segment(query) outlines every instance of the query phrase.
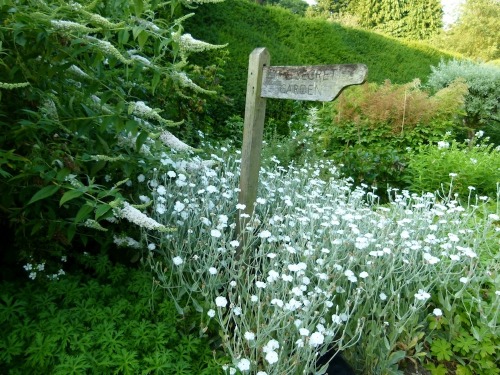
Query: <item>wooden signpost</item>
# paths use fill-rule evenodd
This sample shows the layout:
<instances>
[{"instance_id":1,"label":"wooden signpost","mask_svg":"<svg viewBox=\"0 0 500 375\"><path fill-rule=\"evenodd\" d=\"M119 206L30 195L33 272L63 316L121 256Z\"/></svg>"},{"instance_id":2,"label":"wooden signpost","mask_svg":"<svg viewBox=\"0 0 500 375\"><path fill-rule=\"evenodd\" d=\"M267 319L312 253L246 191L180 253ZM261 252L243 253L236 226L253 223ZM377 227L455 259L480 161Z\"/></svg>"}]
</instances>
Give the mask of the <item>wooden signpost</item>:
<instances>
[{"instance_id":1,"label":"wooden signpost","mask_svg":"<svg viewBox=\"0 0 500 375\"><path fill-rule=\"evenodd\" d=\"M266 105L266 98L318 101L326 102L335 99L344 87L364 83L368 69L364 64L327 65L317 66L270 66L270 56L266 48L257 48L250 54L247 85L243 138L240 183L239 203L247 206L243 212L251 216L257 193ZM238 228L243 224L239 218Z\"/></svg>"}]
</instances>

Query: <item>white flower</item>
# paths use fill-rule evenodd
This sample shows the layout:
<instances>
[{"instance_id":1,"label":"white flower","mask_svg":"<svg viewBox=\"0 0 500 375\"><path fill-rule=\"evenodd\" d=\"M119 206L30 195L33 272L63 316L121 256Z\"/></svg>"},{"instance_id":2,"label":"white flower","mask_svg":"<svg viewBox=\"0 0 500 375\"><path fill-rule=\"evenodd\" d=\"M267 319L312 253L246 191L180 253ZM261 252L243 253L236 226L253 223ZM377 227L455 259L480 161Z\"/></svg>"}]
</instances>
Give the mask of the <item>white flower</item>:
<instances>
[{"instance_id":1,"label":"white flower","mask_svg":"<svg viewBox=\"0 0 500 375\"><path fill-rule=\"evenodd\" d=\"M239 245L239 241L237 240L231 240L229 244L233 247L238 247Z\"/></svg>"},{"instance_id":2,"label":"white flower","mask_svg":"<svg viewBox=\"0 0 500 375\"><path fill-rule=\"evenodd\" d=\"M211 318L213 318L215 315L215 310L211 309L209 311L208 309L207 315Z\"/></svg>"},{"instance_id":3,"label":"white flower","mask_svg":"<svg viewBox=\"0 0 500 375\"><path fill-rule=\"evenodd\" d=\"M266 230L263 231L258 234L258 237L263 239L268 238L272 235L270 231Z\"/></svg>"},{"instance_id":4,"label":"white flower","mask_svg":"<svg viewBox=\"0 0 500 375\"><path fill-rule=\"evenodd\" d=\"M263 349L263 351L267 353L267 352L272 351L279 348L280 346L278 341L274 339L270 339Z\"/></svg>"},{"instance_id":5,"label":"white flower","mask_svg":"<svg viewBox=\"0 0 500 375\"><path fill-rule=\"evenodd\" d=\"M209 193L214 193L218 191L218 190L215 186L211 185L209 185L208 187L207 185L206 191Z\"/></svg>"},{"instance_id":6,"label":"white flower","mask_svg":"<svg viewBox=\"0 0 500 375\"><path fill-rule=\"evenodd\" d=\"M441 309L437 308L436 307L433 311L433 314L437 317L439 317L443 315L443 313Z\"/></svg>"},{"instance_id":7,"label":"white flower","mask_svg":"<svg viewBox=\"0 0 500 375\"><path fill-rule=\"evenodd\" d=\"M224 307L226 306L228 302L226 298L222 296L218 296L215 300L216 306L219 307Z\"/></svg>"},{"instance_id":8,"label":"white flower","mask_svg":"<svg viewBox=\"0 0 500 375\"><path fill-rule=\"evenodd\" d=\"M124 218L133 223L141 227L152 230L165 231L168 229L163 225L139 211L138 209L132 206L128 202L123 202L123 208L115 210L115 214L120 218Z\"/></svg>"},{"instance_id":9,"label":"white flower","mask_svg":"<svg viewBox=\"0 0 500 375\"><path fill-rule=\"evenodd\" d=\"M252 303L253 302L258 302L258 296L254 295L252 295L250 299Z\"/></svg>"},{"instance_id":10,"label":"white flower","mask_svg":"<svg viewBox=\"0 0 500 375\"><path fill-rule=\"evenodd\" d=\"M302 336L307 336L311 333L310 332L308 329L304 328L300 328L299 330L299 334Z\"/></svg>"},{"instance_id":11,"label":"white flower","mask_svg":"<svg viewBox=\"0 0 500 375\"><path fill-rule=\"evenodd\" d=\"M211 275L216 275L218 271L217 270L215 267L210 267L209 270L208 270Z\"/></svg>"},{"instance_id":12,"label":"white flower","mask_svg":"<svg viewBox=\"0 0 500 375\"><path fill-rule=\"evenodd\" d=\"M161 133L159 138L162 143L168 147L169 147L174 150L179 151L188 151L193 150L193 148L180 140L171 133L165 130ZM163 122L161 116L157 115L153 117L158 121Z\"/></svg>"},{"instance_id":13,"label":"white flower","mask_svg":"<svg viewBox=\"0 0 500 375\"><path fill-rule=\"evenodd\" d=\"M430 294L426 292L422 289L419 289L418 293L417 293L414 295L417 300L425 301L426 300L430 298Z\"/></svg>"},{"instance_id":14,"label":"white flower","mask_svg":"<svg viewBox=\"0 0 500 375\"><path fill-rule=\"evenodd\" d=\"M179 256L177 256L172 259L172 260L174 264L174 265L178 266L182 264L183 263L183 259Z\"/></svg>"},{"instance_id":15,"label":"white flower","mask_svg":"<svg viewBox=\"0 0 500 375\"><path fill-rule=\"evenodd\" d=\"M256 199L256 203L259 204L265 204L266 202L267 201L263 198L260 198L260 197Z\"/></svg>"},{"instance_id":16,"label":"white flower","mask_svg":"<svg viewBox=\"0 0 500 375\"><path fill-rule=\"evenodd\" d=\"M185 204L179 201L176 201L175 205L174 206L174 211L178 212L179 213L183 211L185 207Z\"/></svg>"},{"instance_id":17,"label":"white flower","mask_svg":"<svg viewBox=\"0 0 500 375\"><path fill-rule=\"evenodd\" d=\"M237 306L235 308L234 306L233 313L237 316L241 315L242 311L241 307Z\"/></svg>"},{"instance_id":18,"label":"white flower","mask_svg":"<svg viewBox=\"0 0 500 375\"><path fill-rule=\"evenodd\" d=\"M301 262L297 264L290 264L286 267L292 272L297 272L302 270L306 270L307 266L304 262Z\"/></svg>"},{"instance_id":19,"label":"white flower","mask_svg":"<svg viewBox=\"0 0 500 375\"><path fill-rule=\"evenodd\" d=\"M148 249L151 251L155 250L156 247L154 243L150 243L149 245L148 243Z\"/></svg>"},{"instance_id":20,"label":"white flower","mask_svg":"<svg viewBox=\"0 0 500 375\"><path fill-rule=\"evenodd\" d=\"M148 203L152 200L148 197L144 195L140 195L139 198L140 201L147 204Z\"/></svg>"},{"instance_id":21,"label":"white flower","mask_svg":"<svg viewBox=\"0 0 500 375\"><path fill-rule=\"evenodd\" d=\"M439 262L440 261L439 258L435 257L428 253L424 253L423 256L426 261L430 264L435 264Z\"/></svg>"},{"instance_id":22,"label":"white flower","mask_svg":"<svg viewBox=\"0 0 500 375\"><path fill-rule=\"evenodd\" d=\"M274 270L270 270L269 272L268 270L268 276L266 280L270 283L274 282L275 281L279 278L279 273Z\"/></svg>"},{"instance_id":23,"label":"white flower","mask_svg":"<svg viewBox=\"0 0 500 375\"><path fill-rule=\"evenodd\" d=\"M387 295L386 294L382 292L379 296L382 301L385 301L387 299Z\"/></svg>"},{"instance_id":24,"label":"white flower","mask_svg":"<svg viewBox=\"0 0 500 375\"><path fill-rule=\"evenodd\" d=\"M370 275L366 272L364 271L360 273L359 276L360 277L364 279L368 277Z\"/></svg>"},{"instance_id":25,"label":"white flower","mask_svg":"<svg viewBox=\"0 0 500 375\"><path fill-rule=\"evenodd\" d=\"M156 190L158 194L163 196L164 195L166 194L166 190L164 186L163 185L159 185Z\"/></svg>"},{"instance_id":26,"label":"white flower","mask_svg":"<svg viewBox=\"0 0 500 375\"><path fill-rule=\"evenodd\" d=\"M259 371L255 374L258 375L269 375L265 372L263 371Z\"/></svg>"},{"instance_id":27,"label":"white flower","mask_svg":"<svg viewBox=\"0 0 500 375\"><path fill-rule=\"evenodd\" d=\"M337 324L341 324L342 322L342 320L339 315L335 314L333 314L332 317L332 323Z\"/></svg>"},{"instance_id":28,"label":"white flower","mask_svg":"<svg viewBox=\"0 0 500 375\"><path fill-rule=\"evenodd\" d=\"M218 229L212 229L211 232L211 236L216 238L220 238L222 234Z\"/></svg>"},{"instance_id":29,"label":"white flower","mask_svg":"<svg viewBox=\"0 0 500 375\"><path fill-rule=\"evenodd\" d=\"M271 350L267 352L265 357L266 361L270 364L273 364L277 362L279 358L277 353L276 352Z\"/></svg>"},{"instance_id":30,"label":"white flower","mask_svg":"<svg viewBox=\"0 0 500 375\"><path fill-rule=\"evenodd\" d=\"M439 141L437 145L438 145L438 149L445 149L449 148L450 145L449 142L443 141Z\"/></svg>"},{"instance_id":31,"label":"white flower","mask_svg":"<svg viewBox=\"0 0 500 375\"><path fill-rule=\"evenodd\" d=\"M175 178L177 175L175 171L170 170L170 171L167 172L167 175L171 178Z\"/></svg>"},{"instance_id":32,"label":"white flower","mask_svg":"<svg viewBox=\"0 0 500 375\"><path fill-rule=\"evenodd\" d=\"M324 343L324 336L322 333L318 332L314 332L310 337L309 341L309 345L312 347L316 347Z\"/></svg>"},{"instance_id":33,"label":"white flower","mask_svg":"<svg viewBox=\"0 0 500 375\"><path fill-rule=\"evenodd\" d=\"M240 371L249 371L250 369L250 362L248 359L244 358L243 358L238 362L237 366Z\"/></svg>"},{"instance_id":34,"label":"white flower","mask_svg":"<svg viewBox=\"0 0 500 375\"><path fill-rule=\"evenodd\" d=\"M273 305L277 306L281 308L284 306L284 302L280 299L275 298L270 301L271 305Z\"/></svg>"},{"instance_id":35,"label":"white flower","mask_svg":"<svg viewBox=\"0 0 500 375\"><path fill-rule=\"evenodd\" d=\"M262 289L266 288L267 285L265 285L267 284L261 281L256 281L255 284L257 288L262 288Z\"/></svg>"},{"instance_id":36,"label":"white flower","mask_svg":"<svg viewBox=\"0 0 500 375\"><path fill-rule=\"evenodd\" d=\"M143 174L139 174L137 177L138 182L141 183L145 181L145 176Z\"/></svg>"},{"instance_id":37,"label":"white flower","mask_svg":"<svg viewBox=\"0 0 500 375\"><path fill-rule=\"evenodd\" d=\"M247 207L246 206L245 204L240 204L240 203L236 205L236 209L239 210L243 210Z\"/></svg>"},{"instance_id":38,"label":"white flower","mask_svg":"<svg viewBox=\"0 0 500 375\"><path fill-rule=\"evenodd\" d=\"M159 202L156 206L156 212L161 215L165 213L166 211L166 206L164 204L160 203Z\"/></svg>"},{"instance_id":39,"label":"white flower","mask_svg":"<svg viewBox=\"0 0 500 375\"><path fill-rule=\"evenodd\" d=\"M466 277L461 277L459 280L461 283L465 284L470 280Z\"/></svg>"},{"instance_id":40,"label":"white flower","mask_svg":"<svg viewBox=\"0 0 500 375\"><path fill-rule=\"evenodd\" d=\"M250 331L246 331L244 335L244 336L247 341L251 341L255 340L255 333Z\"/></svg>"}]
</instances>

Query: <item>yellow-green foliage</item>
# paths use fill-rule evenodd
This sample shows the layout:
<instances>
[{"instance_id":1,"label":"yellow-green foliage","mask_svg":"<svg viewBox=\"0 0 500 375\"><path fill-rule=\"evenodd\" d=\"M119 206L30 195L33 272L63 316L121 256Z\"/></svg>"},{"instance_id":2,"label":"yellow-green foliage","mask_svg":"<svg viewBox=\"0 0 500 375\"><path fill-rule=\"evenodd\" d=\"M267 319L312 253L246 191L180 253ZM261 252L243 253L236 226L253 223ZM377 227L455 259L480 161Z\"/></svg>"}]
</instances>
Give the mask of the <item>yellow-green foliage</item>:
<instances>
[{"instance_id":1,"label":"yellow-green foliage","mask_svg":"<svg viewBox=\"0 0 500 375\"><path fill-rule=\"evenodd\" d=\"M332 127L340 127L356 125L374 129L383 127L388 130L387 136L394 135L404 135L404 132L414 129L419 124L423 125L440 120L446 122L461 112L464 104L464 96L467 92L467 87L465 83L459 80L454 82L449 86L432 95L421 89L419 79L403 85L392 84L388 81L381 85L373 83L351 88L347 90L334 102L330 106L333 112L332 121Z\"/></svg>"}]
</instances>

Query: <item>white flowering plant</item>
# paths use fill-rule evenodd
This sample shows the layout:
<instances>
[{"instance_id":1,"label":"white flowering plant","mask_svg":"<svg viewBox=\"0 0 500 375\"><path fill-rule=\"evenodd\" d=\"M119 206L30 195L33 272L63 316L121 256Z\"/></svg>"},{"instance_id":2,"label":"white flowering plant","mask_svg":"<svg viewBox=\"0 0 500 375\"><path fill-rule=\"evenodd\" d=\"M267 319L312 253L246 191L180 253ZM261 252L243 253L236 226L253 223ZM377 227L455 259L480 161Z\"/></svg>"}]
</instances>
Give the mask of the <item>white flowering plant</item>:
<instances>
[{"instance_id":1,"label":"white flowering plant","mask_svg":"<svg viewBox=\"0 0 500 375\"><path fill-rule=\"evenodd\" d=\"M443 137L440 142L422 145L409 153L408 162L403 178L412 191L429 191L433 192L440 191L447 195L451 192L458 195L459 199L466 204L476 204L477 197L488 197L493 200L497 195L498 186L500 182L500 146L495 146L488 137L484 137L484 132L478 130L471 139L461 142L450 139L452 135Z\"/></svg>"},{"instance_id":2,"label":"white flowering plant","mask_svg":"<svg viewBox=\"0 0 500 375\"><path fill-rule=\"evenodd\" d=\"M137 225L154 230L165 230L165 226L154 224L151 220L141 216L147 204L131 199L142 191L135 178L149 169L151 165L161 165L164 155L174 153L173 158L197 151L180 138L177 129L187 116L177 109L214 93L215 86L200 87L188 59L191 53L224 47L208 44L193 37L183 29L183 21L194 13L183 14L182 5L192 7L200 1L178 0L164 3L141 0L97 0L89 2L50 0L8 0L0 3L0 77L0 110L2 133L0 141L0 200L2 223L8 222L16 235L11 247L18 252L42 261L53 254L61 256L72 247L77 252L90 241L98 241L101 247L123 243L114 222L121 220L120 230L132 236Z\"/></svg>"},{"instance_id":3,"label":"white flowering plant","mask_svg":"<svg viewBox=\"0 0 500 375\"><path fill-rule=\"evenodd\" d=\"M350 179L342 179L331 162L320 161L284 168L277 163L261 169L259 195L251 215L240 221L244 226L238 232L236 216L245 217L245 207L238 203L239 155L234 156L226 147L212 153L213 164L183 174L151 172L148 177L158 182L150 196L154 219L160 223L178 226L175 232L147 236L147 261L156 272L156 284L169 292L174 300L179 301L189 297L191 304L201 313L204 327L215 322L220 326L222 348L234 361L224 364L227 373L294 374L311 373L317 357L331 348L345 352L358 368L379 374L397 371L407 365L426 364L430 366L443 358L434 355L444 334L454 335L450 324L438 332L435 321L452 321L451 314L460 312L486 325L493 334L488 336L489 343L497 346L499 294L500 287L497 263L499 238L498 213L481 214L479 206L461 206L452 195L444 198L430 193L418 195L392 189L390 203L378 205L378 197L366 186L354 188ZM465 369L477 366L475 360L461 364ZM484 360L492 362L495 355L486 351ZM464 361L458 352L453 359ZM187 306L176 306L181 311Z\"/></svg>"}]
</instances>

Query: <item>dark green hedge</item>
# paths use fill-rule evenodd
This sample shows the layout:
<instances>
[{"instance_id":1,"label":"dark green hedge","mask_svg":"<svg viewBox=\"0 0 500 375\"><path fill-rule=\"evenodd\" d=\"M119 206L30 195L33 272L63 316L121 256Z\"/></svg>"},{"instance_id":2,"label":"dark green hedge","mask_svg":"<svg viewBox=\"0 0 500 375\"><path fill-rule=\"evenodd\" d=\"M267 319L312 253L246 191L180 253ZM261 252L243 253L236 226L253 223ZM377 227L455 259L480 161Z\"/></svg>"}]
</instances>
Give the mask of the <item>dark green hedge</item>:
<instances>
[{"instance_id":1,"label":"dark green hedge","mask_svg":"<svg viewBox=\"0 0 500 375\"><path fill-rule=\"evenodd\" d=\"M441 59L451 57L420 43L407 43L362 30L345 28L339 25L320 20L303 18L281 8L261 6L247 0L227 0L221 3L198 7L196 16L189 19L185 25L187 31L197 38L216 44L228 43L229 57L226 65L222 84L227 95L234 99L236 113L242 114L244 110L248 56L255 47L266 47L270 52L272 65L300 65L356 63L364 63L369 67L368 81L380 83L387 79L395 83L407 83L418 77L424 82L431 71L430 66L438 64ZM268 103L268 117L279 117L283 109L283 104ZM210 59L210 54L200 54L199 59Z\"/></svg>"}]
</instances>

